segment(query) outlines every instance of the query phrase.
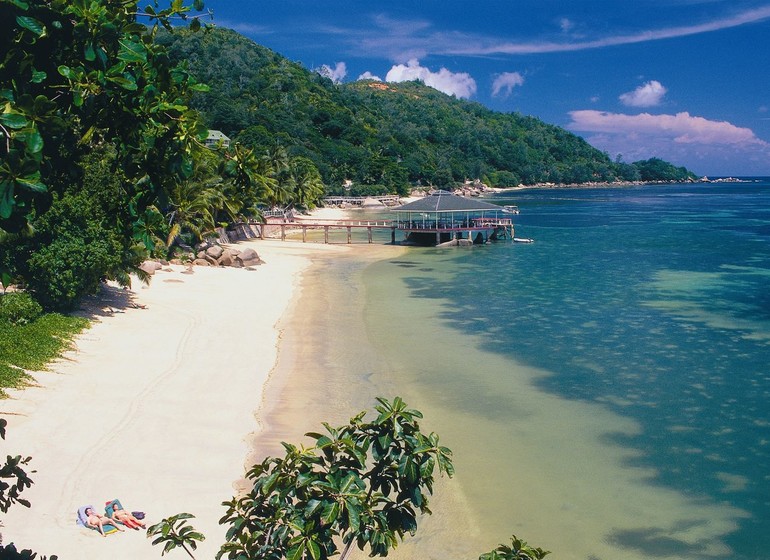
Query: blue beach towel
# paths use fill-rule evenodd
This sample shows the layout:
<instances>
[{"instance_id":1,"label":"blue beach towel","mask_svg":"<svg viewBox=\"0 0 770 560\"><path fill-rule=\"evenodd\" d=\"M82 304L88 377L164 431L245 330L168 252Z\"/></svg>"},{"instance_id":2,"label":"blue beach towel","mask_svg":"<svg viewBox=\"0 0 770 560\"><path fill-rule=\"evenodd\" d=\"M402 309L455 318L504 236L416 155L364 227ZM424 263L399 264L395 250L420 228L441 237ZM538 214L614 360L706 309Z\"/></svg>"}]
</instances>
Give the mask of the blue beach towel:
<instances>
[{"instance_id":1,"label":"blue beach towel","mask_svg":"<svg viewBox=\"0 0 770 560\"><path fill-rule=\"evenodd\" d=\"M87 519L85 512L88 508L95 512L95 508L91 505L86 505L78 508L77 513L77 525L90 529L94 530L98 532L98 529L90 526L86 523ZM118 531L117 527L112 524L104 524L103 529L105 534L110 534Z\"/></svg>"}]
</instances>

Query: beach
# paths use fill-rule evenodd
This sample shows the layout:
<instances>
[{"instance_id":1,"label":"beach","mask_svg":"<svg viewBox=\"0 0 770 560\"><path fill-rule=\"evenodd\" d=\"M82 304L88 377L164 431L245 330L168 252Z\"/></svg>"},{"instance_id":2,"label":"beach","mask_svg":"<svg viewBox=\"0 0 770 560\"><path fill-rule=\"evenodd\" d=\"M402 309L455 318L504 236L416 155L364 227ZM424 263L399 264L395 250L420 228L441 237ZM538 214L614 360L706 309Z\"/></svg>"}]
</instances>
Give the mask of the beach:
<instances>
[{"instance_id":1,"label":"beach","mask_svg":"<svg viewBox=\"0 0 770 560\"><path fill-rule=\"evenodd\" d=\"M11 398L0 402L0 414L9 421L4 452L33 457L28 469L35 484L22 495L31 502L31 509L16 504L3 518L3 543L64 559L109 557L113 560L160 557L162 547L153 547L143 531L128 531L102 537L95 531L75 525L77 508L91 503L101 513L107 501L118 498L128 511L145 511L148 525L180 512L195 514L192 525L207 536L196 552L197 558L213 558L223 542L226 528L217 524L225 510L221 503L233 496L253 454L254 434L261 429L258 411L263 401L264 389L276 361L282 319L301 291L301 276L319 256L345 253L350 247L268 240L237 244L254 248L266 264L250 269L196 267L191 275L181 266L169 266L155 274L148 286L134 281L129 292L113 286L89 302L84 314L95 319L92 327L76 338L75 347L46 371L35 374L35 386L11 393Z\"/></svg>"}]
</instances>

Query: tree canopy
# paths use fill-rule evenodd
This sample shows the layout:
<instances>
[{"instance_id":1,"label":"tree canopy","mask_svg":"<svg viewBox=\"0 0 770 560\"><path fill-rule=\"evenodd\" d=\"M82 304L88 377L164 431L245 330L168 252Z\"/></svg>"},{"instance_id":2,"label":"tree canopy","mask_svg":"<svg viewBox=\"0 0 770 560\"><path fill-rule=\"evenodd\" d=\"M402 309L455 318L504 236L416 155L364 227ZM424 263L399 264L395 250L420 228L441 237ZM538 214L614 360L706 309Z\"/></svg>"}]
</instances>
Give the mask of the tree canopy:
<instances>
[{"instance_id":1,"label":"tree canopy","mask_svg":"<svg viewBox=\"0 0 770 560\"><path fill-rule=\"evenodd\" d=\"M448 187L468 179L480 178L498 187L542 182L575 183L594 181L639 180L640 174L635 165L614 161L574 134L533 117L492 111L477 103L454 98L418 82L392 83L365 81L337 84L230 30L217 28L206 34L178 33L159 37L175 61L186 61L190 72L209 86L209 91L195 94L191 104L201 111L208 127L221 130L246 145L262 151L279 142L291 156L304 156L316 163L328 193L342 194L342 183L349 179L362 194L374 192L406 192L410 186L418 184Z\"/></svg>"},{"instance_id":2,"label":"tree canopy","mask_svg":"<svg viewBox=\"0 0 770 560\"><path fill-rule=\"evenodd\" d=\"M70 308L82 295L95 291L103 279L114 279L125 285L147 255L162 254L182 233L197 239L221 222L259 215L259 207L277 201L312 207L322 192L318 171L309 160L291 159L283 177L251 148L237 144L210 150L203 145L209 131L190 101L193 93L208 89L193 78L184 63L176 63L157 39L159 32L200 31L203 1L195 0L190 7L181 0L170 1L164 10L154 1L140 9L138 0L0 0L0 278L4 287L14 282L30 290L47 309Z\"/></svg>"}]
</instances>

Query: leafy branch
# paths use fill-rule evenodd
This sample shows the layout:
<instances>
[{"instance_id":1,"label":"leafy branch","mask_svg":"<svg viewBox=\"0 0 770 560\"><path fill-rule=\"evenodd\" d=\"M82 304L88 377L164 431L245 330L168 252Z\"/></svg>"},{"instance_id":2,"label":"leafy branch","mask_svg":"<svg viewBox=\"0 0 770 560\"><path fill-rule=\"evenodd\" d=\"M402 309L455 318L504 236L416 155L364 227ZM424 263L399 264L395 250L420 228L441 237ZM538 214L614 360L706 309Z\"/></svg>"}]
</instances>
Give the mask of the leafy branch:
<instances>
[{"instance_id":1,"label":"leafy branch","mask_svg":"<svg viewBox=\"0 0 770 560\"><path fill-rule=\"evenodd\" d=\"M192 526L188 524L187 520L195 517L188 513L180 513L164 519L160 522L147 528L147 538L158 535L151 545L157 545L165 542L161 556L175 548L180 547L194 560L196 559L190 550L197 550L197 543L205 540L205 536L196 531Z\"/></svg>"}]
</instances>

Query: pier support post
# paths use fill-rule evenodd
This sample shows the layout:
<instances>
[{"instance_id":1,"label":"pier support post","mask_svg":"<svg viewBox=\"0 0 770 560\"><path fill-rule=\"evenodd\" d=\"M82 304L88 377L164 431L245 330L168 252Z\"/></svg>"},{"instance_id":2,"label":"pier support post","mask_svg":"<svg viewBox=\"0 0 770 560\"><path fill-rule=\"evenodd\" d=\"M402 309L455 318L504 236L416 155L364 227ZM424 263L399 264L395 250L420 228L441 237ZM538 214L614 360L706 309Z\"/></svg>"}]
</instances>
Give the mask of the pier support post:
<instances>
[{"instance_id":1,"label":"pier support post","mask_svg":"<svg viewBox=\"0 0 770 560\"><path fill-rule=\"evenodd\" d=\"M302 231L302 240L304 244L306 241L307 226L304 226L303 224Z\"/></svg>"},{"instance_id":2,"label":"pier support post","mask_svg":"<svg viewBox=\"0 0 770 560\"><path fill-rule=\"evenodd\" d=\"M283 222L281 225L281 240L284 241L285 241L285 225Z\"/></svg>"},{"instance_id":3,"label":"pier support post","mask_svg":"<svg viewBox=\"0 0 770 560\"><path fill-rule=\"evenodd\" d=\"M350 244L351 242L351 226L347 226L347 243Z\"/></svg>"},{"instance_id":4,"label":"pier support post","mask_svg":"<svg viewBox=\"0 0 770 560\"><path fill-rule=\"evenodd\" d=\"M372 228L370 227L367 228L368 232L368 243L370 243L370 245L373 241L372 232Z\"/></svg>"},{"instance_id":5,"label":"pier support post","mask_svg":"<svg viewBox=\"0 0 770 560\"><path fill-rule=\"evenodd\" d=\"M324 226L324 243L327 244L329 243L329 226L327 225L328 226Z\"/></svg>"}]
</instances>

